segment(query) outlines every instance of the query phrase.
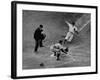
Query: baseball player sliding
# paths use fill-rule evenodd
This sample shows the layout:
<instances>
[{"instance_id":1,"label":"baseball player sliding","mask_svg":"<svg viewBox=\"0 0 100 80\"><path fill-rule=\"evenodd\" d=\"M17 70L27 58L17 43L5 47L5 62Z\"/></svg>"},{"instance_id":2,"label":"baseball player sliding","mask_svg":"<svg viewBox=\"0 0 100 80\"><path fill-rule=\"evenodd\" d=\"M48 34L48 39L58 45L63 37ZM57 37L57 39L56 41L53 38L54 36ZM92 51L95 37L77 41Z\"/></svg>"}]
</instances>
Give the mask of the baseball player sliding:
<instances>
[{"instance_id":1,"label":"baseball player sliding","mask_svg":"<svg viewBox=\"0 0 100 80\"><path fill-rule=\"evenodd\" d=\"M59 40L59 42L54 44L50 46L50 51L54 53L53 54L56 58L57 61L60 60L60 56L62 53L67 54L68 52L68 47L65 47L62 45L63 41L61 40Z\"/></svg>"},{"instance_id":2,"label":"baseball player sliding","mask_svg":"<svg viewBox=\"0 0 100 80\"><path fill-rule=\"evenodd\" d=\"M77 26L76 28L74 21L71 25L68 21L64 21L68 24L69 28L69 30L67 34L66 35L65 39L64 40L64 44L67 40L67 42L71 42L75 33L79 34L78 33L78 31Z\"/></svg>"}]
</instances>

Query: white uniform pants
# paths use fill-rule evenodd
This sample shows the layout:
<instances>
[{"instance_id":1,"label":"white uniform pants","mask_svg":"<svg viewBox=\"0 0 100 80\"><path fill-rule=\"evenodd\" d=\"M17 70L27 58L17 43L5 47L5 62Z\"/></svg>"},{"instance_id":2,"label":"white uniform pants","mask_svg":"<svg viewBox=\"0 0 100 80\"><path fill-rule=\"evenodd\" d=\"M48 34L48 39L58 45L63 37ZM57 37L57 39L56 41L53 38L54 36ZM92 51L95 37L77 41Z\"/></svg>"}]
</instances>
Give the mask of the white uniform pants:
<instances>
[{"instance_id":1,"label":"white uniform pants","mask_svg":"<svg viewBox=\"0 0 100 80\"><path fill-rule=\"evenodd\" d=\"M73 38L73 33L72 32L68 32L65 38L68 42L71 42Z\"/></svg>"}]
</instances>

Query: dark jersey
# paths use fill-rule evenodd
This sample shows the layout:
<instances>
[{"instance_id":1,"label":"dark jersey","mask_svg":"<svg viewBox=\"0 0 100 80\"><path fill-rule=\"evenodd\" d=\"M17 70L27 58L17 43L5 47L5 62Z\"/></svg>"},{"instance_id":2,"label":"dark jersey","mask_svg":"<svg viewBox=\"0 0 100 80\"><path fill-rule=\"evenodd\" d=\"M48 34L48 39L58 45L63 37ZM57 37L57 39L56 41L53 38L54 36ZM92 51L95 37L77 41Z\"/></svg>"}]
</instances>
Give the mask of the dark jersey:
<instances>
[{"instance_id":1,"label":"dark jersey","mask_svg":"<svg viewBox=\"0 0 100 80\"><path fill-rule=\"evenodd\" d=\"M34 38L37 40L41 38L41 35L43 30L41 28L37 28L34 33Z\"/></svg>"}]
</instances>

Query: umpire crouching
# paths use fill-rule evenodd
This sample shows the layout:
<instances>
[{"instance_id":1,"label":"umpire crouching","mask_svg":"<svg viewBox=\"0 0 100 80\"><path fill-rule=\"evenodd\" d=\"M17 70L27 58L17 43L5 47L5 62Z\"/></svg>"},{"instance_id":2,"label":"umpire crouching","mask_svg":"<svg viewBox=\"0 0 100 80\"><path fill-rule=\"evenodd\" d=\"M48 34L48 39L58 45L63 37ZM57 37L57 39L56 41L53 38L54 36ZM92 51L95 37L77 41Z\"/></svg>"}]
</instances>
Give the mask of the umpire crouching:
<instances>
[{"instance_id":1,"label":"umpire crouching","mask_svg":"<svg viewBox=\"0 0 100 80\"><path fill-rule=\"evenodd\" d=\"M43 45L42 41L45 39L46 35L42 33L43 31L43 25L41 25L35 30L34 35L35 43L35 47L34 52L37 52L38 51L38 47L43 47Z\"/></svg>"}]
</instances>

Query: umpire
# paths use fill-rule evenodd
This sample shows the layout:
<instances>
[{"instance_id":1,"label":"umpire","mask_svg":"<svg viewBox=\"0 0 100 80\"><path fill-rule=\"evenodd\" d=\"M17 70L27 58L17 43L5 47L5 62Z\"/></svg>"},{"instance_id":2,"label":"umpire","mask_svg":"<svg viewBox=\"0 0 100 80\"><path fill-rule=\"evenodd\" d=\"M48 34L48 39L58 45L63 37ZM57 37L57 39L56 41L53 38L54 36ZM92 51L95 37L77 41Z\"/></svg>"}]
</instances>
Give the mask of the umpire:
<instances>
[{"instance_id":1,"label":"umpire","mask_svg":"<svg viewBox=\"0 0 100 80\"><path fill-rule=\"evenodd\" d=\"M34 52L37 52L38 51L38 47L43 47L43 45L42 41L45 39L46 35L42 33L43 31L43 25L41 25L35 30L34 35L35 43L35 47Z\"/></svg>"}]
</instances>

